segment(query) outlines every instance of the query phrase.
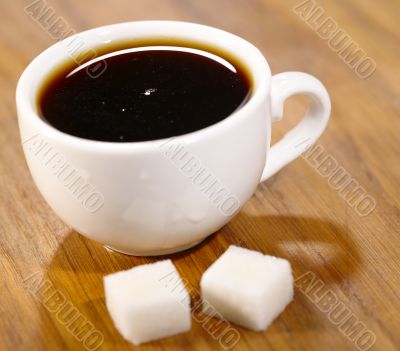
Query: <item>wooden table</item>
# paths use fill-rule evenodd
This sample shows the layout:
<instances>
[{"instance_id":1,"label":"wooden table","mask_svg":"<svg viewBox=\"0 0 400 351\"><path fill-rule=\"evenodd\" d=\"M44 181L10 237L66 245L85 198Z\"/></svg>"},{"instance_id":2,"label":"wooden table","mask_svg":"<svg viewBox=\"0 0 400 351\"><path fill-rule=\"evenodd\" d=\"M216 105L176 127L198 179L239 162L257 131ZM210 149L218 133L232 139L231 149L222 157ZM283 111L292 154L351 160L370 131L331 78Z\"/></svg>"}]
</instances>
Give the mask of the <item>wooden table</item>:
<instances>
[{"instance_id":1,"label":"wooden table","mask_svg":"<svg viewBox=\"0 0 400 351\"><path fill-rule=\"evenodd\" d=\"M116 22L149 19L166 19L198 22L222 28L242 36L257 45L269 60L273 72L296 70L308 72L320 78L330 92L333 108L329 127L319 142L324 157L330 157L352 177L376 203L376 208L364 217L334 188L316 159L310 156L299 159L259 187L254 196L230 223L194 249L170 256L180 272L197 291L202 273L231 243L285 258L291 262L296 282L295 299L266 332L258 333L234 326L241 336L235 350L341 350L366 349L386 351L400 349L400 296L399 292L400 194L399 138L400 130L400 58L399 22L400 4L397 0L365 1L317 1L325 13L357 43L376 64L376 70L366 79L346 64L321 36L304 19L292 9L301 1L233 0L97 1L60 0L47 2L75 31ZM156 260L152 258L131 257L106 251L100 244L86 239L66 226L49 208L36 189L25 163L19 139L14 97L17 80L27 64L54 41L42 27L23 11L29 1L0 1L0 178L0 350L84 350L85 346L59 318L49 298L34 289L35 279L44 279L50 288L79 311L81 320L90 322L104 338L98 350L132 350L136 348L123 340L113 325L105 308L102 277L106 274ZM201 323L193 322L192 330L186 334L143 345L137 350L221 350L220 343L206 332ZM285 119L274 126L274 139L280 137L304 111L307 102L301 96L288 101ZM352 338L343 319L335 319L331 309L333 301L354 314L351 321L360 321L364 331L356 330Z\"/></svg>"}]
</instances>

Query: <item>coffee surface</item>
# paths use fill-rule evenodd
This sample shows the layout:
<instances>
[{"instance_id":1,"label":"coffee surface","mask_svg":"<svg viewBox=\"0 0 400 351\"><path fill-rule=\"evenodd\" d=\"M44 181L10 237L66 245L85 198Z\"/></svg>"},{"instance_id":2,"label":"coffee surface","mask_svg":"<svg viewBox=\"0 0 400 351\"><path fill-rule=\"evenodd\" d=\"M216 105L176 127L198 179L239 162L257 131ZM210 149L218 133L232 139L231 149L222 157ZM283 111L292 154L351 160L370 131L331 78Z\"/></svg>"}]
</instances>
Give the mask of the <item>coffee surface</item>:
<instances>
[{"instance_id":1,"label":"coffee surface","mask_svg":"<svg viewBox=\"0 0 400 351\"><path fill-rule=\"evenodd\" d=\"M110 57L105 56L106 69L98 78L92 78L87 72L91 66L59 74L52 77L43 89L38 99L38 104L43 118L60 131L79 137L94 140L114 142L124 142L145 141L173 137L202 129L223 120L245 103L250 93L250 84L246 75L233 65L223 60L205 56L197 52L190 52L175 50L160 50L143 48L145 50L128 52L122 51ZM90 65L96 65L95 59Z\"/></svg>"}]
</instances>

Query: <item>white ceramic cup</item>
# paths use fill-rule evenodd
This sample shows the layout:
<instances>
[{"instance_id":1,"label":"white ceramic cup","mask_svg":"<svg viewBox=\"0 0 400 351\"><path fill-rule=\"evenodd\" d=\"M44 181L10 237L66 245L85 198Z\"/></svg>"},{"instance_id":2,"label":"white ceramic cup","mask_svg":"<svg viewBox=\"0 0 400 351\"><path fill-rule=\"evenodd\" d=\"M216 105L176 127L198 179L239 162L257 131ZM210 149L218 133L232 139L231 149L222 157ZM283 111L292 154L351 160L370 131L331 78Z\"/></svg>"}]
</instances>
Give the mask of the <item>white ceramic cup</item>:
<instances>
[{"instance_id":1,"label":"white ceramic cup","mask_svg":"<svg viewBox=\"0 0 400 351\"><path fill-rule=\"evenodd\" d=\"M80 233L121 252L136 255L159 255L180 251L195 245L225 225L252 195L259 184L297 157L319 137L327 125L330 112L330 99L324 87L314 76L298 72L286 72L272 76L267 61L257 48L240 37L218 29L198 24L170 21L144 21L116 24L85 31L55 44L34 59L21 76L17 89L16 98L21 137L25 155L32 176L43 197L63 221ZM222 121L201 130L169 139L140 142L117 143L88 140L66 134L54 128L39 116L36 99L40 86L52 70L71 57L74 43L83 43L85 47L94 48L110 43L133 39L144 39L153 37L196 43L202 46L217 48L232 55L245 65L253 82L252 96L244 106ZM282 118L285 99L296 94L306 94L311 98L310 107L300 122L276 144L270 147L271 123Z\"/></svg>"}]
</instances>

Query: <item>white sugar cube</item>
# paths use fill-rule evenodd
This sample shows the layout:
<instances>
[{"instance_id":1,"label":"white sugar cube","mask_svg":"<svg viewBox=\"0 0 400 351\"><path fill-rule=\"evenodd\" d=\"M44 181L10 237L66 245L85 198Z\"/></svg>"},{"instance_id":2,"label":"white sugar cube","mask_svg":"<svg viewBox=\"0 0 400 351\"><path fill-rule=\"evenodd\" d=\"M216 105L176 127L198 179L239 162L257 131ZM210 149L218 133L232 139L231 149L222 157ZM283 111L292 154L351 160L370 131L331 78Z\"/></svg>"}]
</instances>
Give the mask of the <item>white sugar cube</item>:
<instances>
[{"instance_id":1,"label":"white sugar cube","mask_svg":"<svg viewBox=\"0 0 400 351\"><path fill-rule=\"evenodd\" d=\"M115 273L104 277L106 304L115 325L124 338L136 345L163 337L170 336L190 330L191 325L190 298L186 289L178 273L170 259L154 263L138 266L128 270Z\"/></svg>"},{"instance_id":2,"label":"white sugar cube","mask_svg":"<svg viewBox=\"0 0 400 351\"><path fill-rule=\"evenodd\" d=\"M284 309L293 298L293 279L290 264L287 260L262 254L258 252L234 246L230 246L227 251L212 264L202 276L200 285L203 302L203 312L210 315L218 314L227 320L256 331L265 330L269 325Z\"/></svg>"}]
</instances>

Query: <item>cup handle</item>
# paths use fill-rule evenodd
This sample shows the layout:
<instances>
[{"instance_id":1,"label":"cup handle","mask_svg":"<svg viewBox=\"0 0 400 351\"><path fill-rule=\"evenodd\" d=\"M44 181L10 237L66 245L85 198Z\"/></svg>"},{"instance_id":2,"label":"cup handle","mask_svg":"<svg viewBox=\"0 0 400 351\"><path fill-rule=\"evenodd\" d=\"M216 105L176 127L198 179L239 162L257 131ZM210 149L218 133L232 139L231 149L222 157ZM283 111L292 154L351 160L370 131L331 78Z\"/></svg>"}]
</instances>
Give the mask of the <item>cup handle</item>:
<instances>
[{"instance_id":1,"label":"cup handle","mask_svg":"<svg viewBox=\"0 0 400 351\"><path fill-rule=\"evenodd\" d=\"M265 180L277 172L283 167L298 157L314 143L326 128L330 113L331 107L329 96L325 88L320 81L311 75L300 72L284 72L273 76L271 82L271 110L272 122L278 121L282 118L284 109L284 103L287 98L293 95L300 94L305 94L311 98L310 106L301 121L280 140L270 148L267 158L266 164L261 178L261 182Z\"/></svg>"}]
</instances>

